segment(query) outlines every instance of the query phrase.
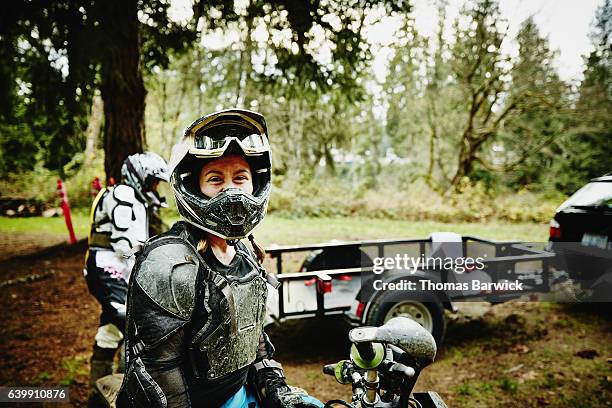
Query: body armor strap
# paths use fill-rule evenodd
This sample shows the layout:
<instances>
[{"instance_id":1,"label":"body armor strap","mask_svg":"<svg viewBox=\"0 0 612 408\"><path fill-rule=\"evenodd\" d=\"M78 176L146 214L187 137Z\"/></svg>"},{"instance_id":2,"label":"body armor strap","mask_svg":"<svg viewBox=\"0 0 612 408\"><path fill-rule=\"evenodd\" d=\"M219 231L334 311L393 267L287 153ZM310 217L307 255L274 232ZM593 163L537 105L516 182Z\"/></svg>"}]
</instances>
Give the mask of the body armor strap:
<instances>
[{"instance_id":1,"label":"body armor strap","mask_svg":"<svg viewBox=\"0 0 612 408\"><path fill-rule=\"evenodd\" d=\"M88 239L88 246L93 247L108 248L112 248L110 241L111 232L103 232L98 230L99 227L104 224L110 222L110 219L107 215L96 223L95 217L97 209L102 206L104 198L108 191L108 188L102 188L98 193L93 202L90 213L90 233Z\"/></svg>"},{"instance_id":2,"label":"body armor strap","mask_svg":"<svg viewBox=\"0 0 612 408\"><path fill-rule=\"evenodd\" d=\"M261 359L263 360L257 362L253 364L253 367L256 372L261 371L259 370L270 368L275 370L279 370L283 372L283 378L284 376L284 371L282 365L278 362L274 360L270 359Z\"/></svg>"},{"instance_id":3,"label":"body armor strap","mask_svg":"<svg viewBox=\"0 0 612 408\"><path fill-rule=\"evenodd\" d=\"M92 225L92 230L90 234L89 239L88 245L91 247L103 248L108 249L112 249L111 240L110 235L111 237L111 232L102 232L94 230Z\"/></svg>"}]
</instances>

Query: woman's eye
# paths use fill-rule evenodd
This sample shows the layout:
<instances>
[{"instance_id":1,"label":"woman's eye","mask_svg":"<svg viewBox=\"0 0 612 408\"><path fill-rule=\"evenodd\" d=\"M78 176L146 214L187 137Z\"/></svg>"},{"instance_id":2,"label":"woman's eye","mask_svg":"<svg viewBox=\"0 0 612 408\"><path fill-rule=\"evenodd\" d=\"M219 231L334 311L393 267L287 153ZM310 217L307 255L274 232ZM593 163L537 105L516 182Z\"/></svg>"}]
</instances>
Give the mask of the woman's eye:
<instances>
[{"instance_id":1,"label":"woman's eye","mask_svg":"<svg viewBox=\"0 0 612 408\"><path fill-rule=\"evenodd\" d=\"M217 183L222 182L222 179L219 177L212 177L208 179L208 182L213 183Z\"/></svg>"}]
</instances>

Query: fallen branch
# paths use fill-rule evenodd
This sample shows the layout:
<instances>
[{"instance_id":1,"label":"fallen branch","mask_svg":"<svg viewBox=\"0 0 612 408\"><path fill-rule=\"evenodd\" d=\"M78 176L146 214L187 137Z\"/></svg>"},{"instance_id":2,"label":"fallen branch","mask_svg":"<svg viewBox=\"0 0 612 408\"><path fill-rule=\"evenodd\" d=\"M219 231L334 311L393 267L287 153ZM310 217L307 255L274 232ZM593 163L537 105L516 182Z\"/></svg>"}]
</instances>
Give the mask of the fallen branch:
<instances>
[{"instance_id":1,"label":"fallen branch","mask_svg":"<svg viewBox=\"0 0 612 408\"><path fill-rule=\"evenodd\" d=\"M22 277L7 280L0 283L0 288L11 286L23 283L29 283L34 282L45 279L55 274L55 271L49 271L41 274L36 273Z\"/></svg>"}]
</instances>

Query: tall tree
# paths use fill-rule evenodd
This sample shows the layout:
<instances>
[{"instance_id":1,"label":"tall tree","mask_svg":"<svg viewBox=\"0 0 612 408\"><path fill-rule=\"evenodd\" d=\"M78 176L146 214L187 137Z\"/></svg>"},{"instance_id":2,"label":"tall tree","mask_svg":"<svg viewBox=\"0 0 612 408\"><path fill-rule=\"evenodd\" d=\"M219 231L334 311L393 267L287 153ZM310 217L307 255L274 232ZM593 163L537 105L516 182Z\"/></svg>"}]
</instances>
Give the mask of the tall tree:
<instances>
[{"instance_id":1,"label":"tall tree","mask_svg":"<svg viewBox=\"0 0 612 408\"><path fill-rule=\"evenodd\" d=\"M144 122L145 100L146 93L143 81L138 13L138 0L106 0L95 4L95 10L99 16L102 50L100 57L101 63L101 80L100 87L104 104L105 122L104 133L105 171L108 178L112 177L119 182L123 158L135 153L142 152L145 144Z\"/></svg>"},{"instance_id":2,"label":"tall tree","mask_svg":"<svg viewBox=\"0 0 612 408\"><path fill-rule=\"evenodd\" d=\"M568 193L574 191L590 178L599 176L612 171L610 160L612 156L612 6L611 0L606 0L596 13L595 22L591 35L593 50L585 59L584 78L579 87L579 96L576 105L576 120L574 124L574 130L564 145L561 153L562 159L559 164L559 173L563 175L558 181L557 187Z\"/></svg>"},{"instance_id":3,"label":"tall tree","mask_svg":"<svg viewBox=\"0 0 612 408\"><path fill-rule=\"evenodd\" d=\"M505 119L516 109L518 101L512 100L502 101L508 87L504 77L508 72L504 66L508 61L501 52L501 45L506 35L497 2L490 0L478 0L471 8L466 10L464 16L460 16L454 25L455 41L452 51L451 67L456 80L465 100L464 120L459 141L456 171L451 180L451 185L456 186L462 178L471 174L483 145L495 135Z\"/></svg>"},{"instance_id":4,"label":"tall tree","mask_svg":"<svg viewBox=\"0 0 612 408\"><path fill-rule=\"evenodd\" d=\"M261 73L262 83L288 85L285 89L290 92L310 87L314 90L329 88L343 89L352 98L359 98L362 90L356 78L369 57L367 44L363 30L366 12L375 8L384 8L388 13L409 8L408 1L361 0L322 2L315 0L302 2L286 1L248 1L246 7L227 0L195 1L192 21L184 24L171 21L168 16L169 0L88 1L84 0L62 0L51 2L23 0L12 4L7 23L0 35L9 45L4 52L16 65L19 43L34 33L39 65L53 73L67 88L65 103L48 103L47 107L66 106L66 114L56 115L40 112L41 117L55 116L69 124L74 121L85 123L93 89L99 86L104 100L105 123L104 132L106 178L119 178L120 164L127 155L141 150L145 144L143 120L146 92L143 82L143 69L166 66L173 50L180 51L195 43L196 27L204 25L211 29L226 28L229 23L237 23L249 31L260 19L281 37L268 39L269 53L275 57L268 59L269 67ZM34 74L33 58L27 57L24 65L30 76L20 78L36 101L43 101L41 93L58 88L42 76ZM332 61L324 65L316 60L316 36L313 31L319 29L325 33L325 40L332 43ZM249 73L239 72L233 103L245 101L244 94L249 87ZM250 70L251 37L247 36L240 69ZM5 81L0 84L3 95L12 100L18 96L12 81ZM59 67L49 62L65 55L64 65L70 73L66 76ZM84 125L73 132L82 150ZM58 126L51 126L61 140L69 135ZM50 155L50 159L62 161L62 156ZM329 16L338 20L338 25L329 21ZM67 144L55 143L54 146L63 148Z\"/></svg>"},{"instance_id":5,"label":"tall tree","mask_svg":"<svg viewBox=\"0 0 612 408\"><path fill-rule=\"evenodd\" d=\"M86 127L86 119L94 89L95 69L87 63L91 58L90 48L84 46L87 41L88 24L79 9L60 2L24 2L7 3L0 15L0 54L3 60L0 78L0 124L1 130L0 145L3 165L0 169L0 177L9 172L31 169L40 157L47 168L62 171L64 166L75 153L83 150L84 144L83 132ZM68 61L75 61L70 67Z\"/></svg>"},{"instance_id":6,"label":"tall tree","mask_svg":"<svg viewBox=\"0 0 612 408\"><path fill-rule=\"evenodd\" d=\"M501 129L499 137L495 141L497 147L496 151L489 150L488 161L484 154L482 163L486 168L506 172L512 184L527 185L539 182L543 174L547 174L569 125L570 113L570 87L560 79L553 64L557 53L551 49L547 39L542 36L532 18L528 18L523 23L516 38L519 48L519 53L511 72L511 87L509 91L509 98L517 101L520 112Z\"/></svg>"},{"instance_id":7,"label":"tall tree","mask_svg":"<svg viewBox=\"0 0 612 408\"><path fill-rule=\"evenodd\" d=\"M26 113L19 119L32 129L32 133L46 134L48 142L41 144L41 151L50 153L46 162L48 167L59 170L75 153L84 149L83 135L94 89L100 87L104 104L104 124L105 166L107 178L119 179L121 163L126 156L142 150L144 145L143 120L146 92L142 81L143 67L167 64L169 51L185 49L195 38L195 26L173 23L168 16L169 2L162 0L121 2L117 0L102 1L62 0L52 2L25 1L11 3L5 10L0 36L2 40L2 53L8 56L9 78L16 82L0 85L6 122L15 117L15 106L23 106ZM16 92L14 83L25 89L27 94Z\"/></svg>"}]
</instances>

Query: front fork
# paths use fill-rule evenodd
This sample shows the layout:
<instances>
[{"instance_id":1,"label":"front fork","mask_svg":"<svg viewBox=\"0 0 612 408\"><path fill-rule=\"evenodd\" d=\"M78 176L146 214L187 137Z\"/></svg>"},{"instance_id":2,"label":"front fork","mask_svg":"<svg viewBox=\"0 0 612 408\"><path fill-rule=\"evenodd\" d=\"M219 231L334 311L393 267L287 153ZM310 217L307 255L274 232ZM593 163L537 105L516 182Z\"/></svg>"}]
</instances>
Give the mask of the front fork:
<instances>
[{"instance_id":1,"label":"front fork","mask_svg":"<svg viewBox=\"0 0 612 408\"><path fill-rule=\"evenodd\" d=\"M352 379L353 385L353 393L352 404L357 408L363 408L398 407L397 402L393 403L386 403L382 401L379 395L379 380L378 371L375 369L366 370L363 377L357 372L353 373Z\"/></svg>"},{"instance_id":2,"label":"front fork","mask_svg":"<svg viewBox=\"0 0 612 408\"><path fill-rule=\"evenodd\" d=\"M366 370L364 381L365 390L365 394L362 399L364 407L372 407L378 402L379 398L378 392L379 382L378 372L374 369Z\"/></svg>"}]
</instances>

